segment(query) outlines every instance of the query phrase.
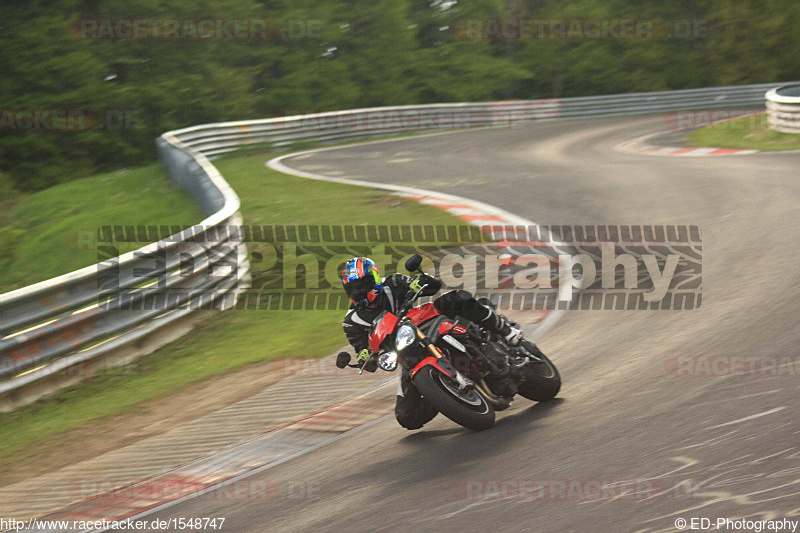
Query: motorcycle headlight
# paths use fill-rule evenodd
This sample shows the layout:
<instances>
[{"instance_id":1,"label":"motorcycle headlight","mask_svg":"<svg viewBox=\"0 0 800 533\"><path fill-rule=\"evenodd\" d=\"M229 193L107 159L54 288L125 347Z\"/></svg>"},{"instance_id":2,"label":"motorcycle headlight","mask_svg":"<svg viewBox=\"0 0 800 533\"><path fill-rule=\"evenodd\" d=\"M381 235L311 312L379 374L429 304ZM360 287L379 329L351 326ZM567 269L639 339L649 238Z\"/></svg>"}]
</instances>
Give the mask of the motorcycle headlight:
<instances>
[{"instance_id":1,"label":"motorcycle headlight","mask_svg":"<svg viewBox=\"0 0 800 533\"><path fill-rule=\"evenodd\" d=\"M396 348L398 352L402 350L414 342L416 338L415 330L413 326L408 324L403 324L399 329L397 333L396 340Z\"/></svg>"}]
</instances>

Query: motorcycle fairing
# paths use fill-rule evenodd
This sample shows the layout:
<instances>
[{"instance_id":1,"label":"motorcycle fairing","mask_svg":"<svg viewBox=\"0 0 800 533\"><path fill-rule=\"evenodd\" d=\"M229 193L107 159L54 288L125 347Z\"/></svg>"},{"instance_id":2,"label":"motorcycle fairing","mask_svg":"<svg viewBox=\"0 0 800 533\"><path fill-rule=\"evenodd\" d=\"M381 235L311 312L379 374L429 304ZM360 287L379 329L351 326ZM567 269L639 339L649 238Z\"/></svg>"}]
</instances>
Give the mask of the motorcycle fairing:
<instances>
[{"instance_id":1,"label":"motorcycle fairing","mask_svg":"<svg viewBox=\"0 0 800 533\"><path fill-rule=\"evenodd\" d=\"M387 336L393 333L398 320L397 316L391 313L386 312L379 323L369 335L369 351L372 353L378 352L381 345Z\"/></svg>"},{"instance_id":2,"label":"motorcycle fairing","mask_svg":"<svg viewBox=\"0 0 800 533\"><path fill-rule=\"evenodd\" d=\"M419 370L428 365L433 366L441 372L450 377L455 379L457 376L457 372L454 366L445 357L439 358L429 356L418 363L411 372L411 378L413 378Z\"/></svg>"}]
</instances>

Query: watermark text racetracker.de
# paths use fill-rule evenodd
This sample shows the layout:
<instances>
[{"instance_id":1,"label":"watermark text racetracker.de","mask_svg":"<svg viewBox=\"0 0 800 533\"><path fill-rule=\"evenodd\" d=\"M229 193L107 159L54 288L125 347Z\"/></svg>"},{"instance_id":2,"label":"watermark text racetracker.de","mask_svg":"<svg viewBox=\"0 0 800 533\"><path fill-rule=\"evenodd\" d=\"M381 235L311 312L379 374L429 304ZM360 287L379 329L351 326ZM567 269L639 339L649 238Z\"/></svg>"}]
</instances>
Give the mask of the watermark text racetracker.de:
<instances>
[{"instance_id":1,"label":"watermark text racetracker.de","mask_svg":"<svg viewBox=\"0 0 800 533\"><path fill-rule=\"evenodd\" d=\"M208 229L189 238L178 227L108 227L78 235L80 248L95 247L98 252L98 287L104 295L101 304L104 308L129 309L215 308L219 288L240 278L239 259L246 252L251 276L249 288L238 295L237 309L289 310L345 309L351 304L341 288L340 273L344 262L355 256L368 256L377 263L382 276L404 271L404 262L416 252L424 255L423 269L443 282L442 292L461 289L492 299L500 310L691 310L702 304L702 239L697 226L419 226L235 226ZM136 262L121 265L117 256L132 249ZM138 249L143 243L155 241L159 244Z\"/></svg>"},{"instance_id":2,"label":"watermark text racetracker.de","mask_svg":"<svg viewBox=\"0 0 800 533\"><path fill-rule=\"evenodd\" d=\"M0 518L0 531L63 531L67 530L84 531L88 530L113 531L124 531L129 530L138 531L177 530L221 530L226 519L222 517L172 517L168 519L143 519L139 520L129 519L114 520L102 519L61 520L49 519L39 519L21 520Z\"/></svg>"},{"instance_id":3,"label":"watermark text racetracker.de","mask_svg":"<svg viewBox=\"0 0 800 533\"><path fill-rule=\"evenodd\" d=\"M139 112L131 110L117 110L63 109L6 109L0 108L0 131L15 131L19 132L36 131L78 132L93 130L126 130L135 129L141 125Z\"/></svg>"},{"instance_id":4,"label":"watermark text racetracker.de","mask_svg":"<svg viewBox=\"0 0 800 533\"><path fill-rule=\"evenodd\" d=\"M306 38L317 38L321 36L322 21L315 19L299 19L278 21L274 19L264 18L231 19L219 18L121 18L115 19L85 18L71 21L68 26L70 32L75 38L95 40L185 40L207 39L216 40L268 40Z\"/></svg>"},{"instance_id":5,"label":"watermark text racetracker.de","mask_svg":"<svg viewBox=\"0 0 800 533\"><path fill-rule=\"evenodd\" d=\"M558 99L542 99L538 100L502 102L488 102L482 105L480 109L469 109L445 105L426 108L381 108L355 112L335 112L307 109L293 109L274 114L272 126L277 129L320 129L344 131L401 131L412 129L423 131L427 130L456 129L473 127L481 125L502 125L513 126L532 120L559 117L562 102Z\"/></svg>"},{"instance_id":6,"label":"watermark text racetracker.de","mask_svg":"<svg viewBox=\"0 0 800 533\"><path fill-rule=\"evenodd\" d=\"M669 21L660 19L600 18L572 18L550 19L524 18L473 18L457 20L454 25L455 35L459 38L469 40L638 40L671 39L706 39L708 35L707 21L702 19Z\"/></svg>"},{"instance_id":7,"label":"watermark text racetracker.de","mask_svg":"<svg viewBox=\"0 0 800 533\"><path fill-rule=\"evenodd\" d=\"M298 478L285 480L261 479L244 479L221 485L212 491L198 493L208 485L201 479L176 474L121 488L111 482L82 481L69 489L77 500L85 500L100 497L106 502L125 504L134 501L168 501L191 495L198 501L219 501L232 502L286 500L317 500L322 498L323 494L319 480L312 478Z\"/></svg>"},{"instance_id":8,"label":"watermark text racetracker.de","mask_svg":"<svg viewBox=\"0 0 800 533\"><path fill-rule=\"evenodd\" d=\"M795 377L800 376L800 355L785 355L779 356L769 355L747 354L749 355L677 355L666 358L665 369L667 374L674 377L701 378L711 378L723 376L765 377L783 377L788 376Z\"/></svg>"},{"instance_id":9,"label":"watermark text racetracker.de","mask_svg":"<svg viewBox=\"0 0 800 533\"><path fill-rule=\"evenodd\" d=\"M684 110L671 112L664 114L664 124L672 131L692 130L706 127L710 127L716 130L768 130L769 126L766 113L757 112L752 109L724 109L722 110Z\"/></svg>"},{"instance_id":10,"label":"watermark text racetracker.de","mask_svg":"<svg viewBox=\"0 0 800 533\"><path fill-rule=\"evenodd\" d=\"M640 501L652 498L664 492L664 487L662 481L650 479L614 480L606 479L530 479L507 478L503 479L471 479L459 481L455 486L456 497L469 501L513 500L522 501L567 501L578 502L601 501Z\"/></svg>"}]
</instances>

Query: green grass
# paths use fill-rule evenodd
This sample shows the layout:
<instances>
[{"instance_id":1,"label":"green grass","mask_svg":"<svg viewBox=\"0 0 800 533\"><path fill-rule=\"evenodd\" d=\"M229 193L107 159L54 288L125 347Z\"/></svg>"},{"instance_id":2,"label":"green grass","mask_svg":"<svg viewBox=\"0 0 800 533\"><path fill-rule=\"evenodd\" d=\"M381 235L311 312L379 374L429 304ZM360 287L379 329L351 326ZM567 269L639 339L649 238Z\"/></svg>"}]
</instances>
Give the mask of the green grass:
<instances>
[{"instance_id":1,"label":"green grass","mask_svg":"<svg viewBox=\"0 0 800 533\"><path fill-rule=\"evenodd\" d=\"M97 375L82 384L62 390L46 400L0 415L0 465L13 458L13 453L41 439L58 439L58 433L107 416L128 412L142 402L163 397L185 386L253 362L282 357L324 355L342 344L341 313L336 311L318 312L311 325L303 312L293 311L272 314L242 311L222 313L212 322L199 326L191 334L124 368L112 369ZM309 329L315 332L309 336Z\"/></svg>"},{"instance_id":2,"label":"green grass","mask_svg":"<svg viewBox=\"0 0 800 533\"><path fill-rule=\"evenodd\" d=\"M189 385L202 386L201 380L250 364L278 358L324 356L346 343L341 327L342 310L288 311L234 310L222 313L187 336L128 366L98 375L83 384L60 391L50 398L7 414L0 414L0 453L5 461L13 460L14 452L41 439L56 438L58 433L106 416L129 412L142 402L163 397ZM426 224L457 225L462 223L444 211L380 191L365 188L298 178L279 173L264 167L268 154L218 160L217 167L240 196L245 224ZM264 263L253 264L253 278L257 279L266 273Z\"/></svg>"},{"instance_id":3,"label":"green grass","mask_svg":"<svg viewBox=\"0 0 800 533\"><path fill-rule=\"evenodd\" d=\"M92 240L98 228L107 225L131 225L148 224L187 225L196 224L204 218L196 204L182 191L172 184L165 170L158 163L141 168L114 172L69 182L32 194L15 198L8 203L5 217L0 222L0 292L5 292L54 277L96 263L104 258L100 258Z\"/></svg>"},{"instance_id":4,"label":"green grass","mask_svg":"<svg viewBox=\"0 0 800 533\"><path fill-rule=\"evenodd\" d=\"M702 146L739 149L753 149L765 151L800 150L800 134L781 133L767 128L766 115L762 114L739 118L710 125L692 132L688 137L690 142L696 146Z\"/></svg>"}]
</instances>

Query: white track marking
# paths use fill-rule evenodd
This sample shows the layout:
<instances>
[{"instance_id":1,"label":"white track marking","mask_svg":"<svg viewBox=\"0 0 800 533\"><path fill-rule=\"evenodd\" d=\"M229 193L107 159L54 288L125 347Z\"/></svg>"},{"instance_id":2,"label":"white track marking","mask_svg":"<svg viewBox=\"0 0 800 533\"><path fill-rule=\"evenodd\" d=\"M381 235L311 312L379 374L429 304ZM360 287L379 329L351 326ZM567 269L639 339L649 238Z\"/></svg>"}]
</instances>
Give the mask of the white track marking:
<instances>
[{"instance_id":1,"label":"white track marking","mask_svg":"<svg viewBox=\"0 0 800 533\"><path fill-rule=\"evenodd\" d=\"M711 429L731 425L740 423L771 414L784 410L787 407L782 406L773 409L752 415L739 419L716 425L707 429Z\"/></svg>"},{"instance_id":2,"label":"white track marking","mask_svg":"<svg viewBox=\"0 0 800 533\"><path fill-rule=\"evenodd\" d=\"M305 157L315 153L350 148L357 146L361 146L414 139L420 137L410 137L403 139L386 139L340 146L326 147L282 155L267 161L266 166L276 171L304 178L384 189L416 196L431 197L456 203L465 207L477 210L489 215L505 219L507 225L537 226L539 225L529 220L492 205L455 195L416 188L390 184L328 176L291 168L283 163L283 159ZM562 318L567 310L552 310L542 321L538 323L533 331L526 330L525 334L532 341L538 340ZM496 220L485 220L486 225L499 225ZM442 132L434 135L444 135L463 132ZM567 284L561 289L567 289ZM473 221L474 224L482 221Z\"/></svg>"}]
</instances>

